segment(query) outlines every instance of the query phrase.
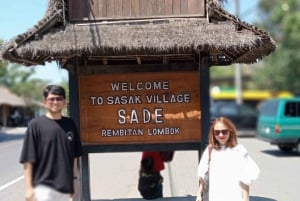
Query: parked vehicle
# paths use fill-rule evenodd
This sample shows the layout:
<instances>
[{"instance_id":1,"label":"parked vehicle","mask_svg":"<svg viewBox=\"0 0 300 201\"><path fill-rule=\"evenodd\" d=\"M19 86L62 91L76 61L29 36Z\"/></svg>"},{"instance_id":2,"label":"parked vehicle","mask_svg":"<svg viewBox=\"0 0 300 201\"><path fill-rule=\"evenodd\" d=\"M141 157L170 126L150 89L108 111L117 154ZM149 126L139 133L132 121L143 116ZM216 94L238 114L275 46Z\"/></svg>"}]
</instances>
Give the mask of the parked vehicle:
<instances>
[{"instance_id":1,"label":"parked vehicle","mask_svg":"<svg viewBox=\"0 0 300 201\"><path fill-rule=\"evenodd\" d=\"M254 107L244 104L240 105L234 102L230 101L230 102L223 101L221 102L212 102L211 105L210 109L211 121L212 121L217 117L223 116L228 118L236 125L237 129L250 129L254 130L256 129L257 117L258 113L256 109Z\"/></svg>"},{"instance_id":2,"label":"parked vehicle","mask_svg":"<svg viewBox=\"0 0 300 201\"><path fill-rule=\"evenodd\" d=\"M300 155L300 98L281 98L279 99L271 99L264 102L260 106L258 119L257 128L258 137L264 140L268 141L272 144L277 145L279 149L285 152L290 152L295 149Z\"/></svg>"}]
</instances>

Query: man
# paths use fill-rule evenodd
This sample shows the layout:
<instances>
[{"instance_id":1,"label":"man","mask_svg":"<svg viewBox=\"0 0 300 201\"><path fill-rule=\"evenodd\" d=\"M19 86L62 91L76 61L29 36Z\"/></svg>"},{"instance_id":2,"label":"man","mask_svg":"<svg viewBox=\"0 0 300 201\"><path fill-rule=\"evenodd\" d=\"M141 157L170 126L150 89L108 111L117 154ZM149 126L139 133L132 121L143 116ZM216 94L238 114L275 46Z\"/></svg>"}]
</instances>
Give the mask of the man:
<instances>
[{"instance_id":1,"label":"man","mask_svg":"<svg viewBox=\"0 0 300 201\"><path fill-rule=\"evenodd\" d=\"M78 176L77 171L77 158L81 156L82 150L80 139L77 129L73 121L69 118L62 115L62 111L66 104L66 97L64 88L56 85L49 85L43 90L44 104L47 110L46 114L40 117L34 119L29 122L21 154L20 162L24 164L25 189L26 187L25 195L26 201L68 201L75 193L75 189L76 180Z\"/></svg>"}]
</instances>

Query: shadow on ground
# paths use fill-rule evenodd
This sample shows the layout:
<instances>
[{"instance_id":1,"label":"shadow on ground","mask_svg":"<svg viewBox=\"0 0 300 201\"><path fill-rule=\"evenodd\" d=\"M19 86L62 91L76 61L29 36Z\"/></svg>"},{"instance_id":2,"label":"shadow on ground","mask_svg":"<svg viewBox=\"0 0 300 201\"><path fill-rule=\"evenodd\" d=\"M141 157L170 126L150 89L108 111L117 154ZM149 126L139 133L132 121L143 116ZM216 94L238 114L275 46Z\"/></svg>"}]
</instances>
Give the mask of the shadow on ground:
<instances>
[{"instance_id":1,"label":"shadow on ground","mask_svg":"<svg viewBox=\"0 0 300 201\"><path fill-rule=\"evenodd\" d=\"M189 196L179 197L168 197L155 199L155 201L195 201L197 197L188 195ZM102 199L94 200L95 201L113 201L111 200L118 201L145 201L145 199L139 198L123 198L125 199L119 198L121 199L111 199L113 200L106 199L100 200ZM250 197L249 201L277 201L277 200L269 198L262 197L258 196L250 196Z\"/></svg>"},{"instance_id":2,"label":"shadow on ground","mask_svg":"<svg viewBox=\"0 0 300 201\"><path fill-rule=\"evenodd\" d=\"M278 149L273 149L275 150L271 149L273 150L263 150L262 153L263 153L277 157L300 157L298 156L300 155L295 152L285 152L281 151Z\"/></svg>"},{"instance_id":3,"label":"shadow on ground","mask_svg":"<svg viewBox=\"0 0 300 201\"><path fill-rule=\"evenodd\" d=\"M25 133L23 128L15 128L17 129L12 128L10 129L1 129L0 132L0 142L16 140L24 138Z\"/></svg>"},{"instance_id":4,"label":"shadow on ground","mask_svg":"<svg viewBox=\"0 0 300 201\"><path fill-rule=\"evenodd\" d=\"M257 196L250 196L250 199L248 200L253 201L277 201L277 200L269 198Z\"/></svg>"},{"instance_id":5,"label":"shadow on ground","mask_svg":"<svg viewBox=\"0 0 300 201\"><path fill-rule=\"evenodd\" d=\"M13 134L15 135L7 134L0 134L0 142L9 141L16 140L24 138L24 134Z\"/></svg>"}]
</instances>

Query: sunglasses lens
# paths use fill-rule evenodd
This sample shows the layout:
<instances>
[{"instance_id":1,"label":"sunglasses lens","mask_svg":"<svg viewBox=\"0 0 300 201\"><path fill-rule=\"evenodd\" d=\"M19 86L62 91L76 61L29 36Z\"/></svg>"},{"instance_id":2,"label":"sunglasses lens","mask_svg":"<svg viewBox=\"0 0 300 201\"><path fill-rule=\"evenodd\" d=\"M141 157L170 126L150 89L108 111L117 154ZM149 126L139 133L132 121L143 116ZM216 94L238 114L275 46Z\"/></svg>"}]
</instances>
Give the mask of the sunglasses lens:
<instances>
[{"instance_id":1,"label":"sunglasses lens","mask_svg":"<svg viewBox=\"0 0 300 201\"><path fill-rule=\"evenodd\" d=\"M226 135L230 132L226 129L222 130L214 130L214 135L220 135L222 133L224 135Z\"/></svg>"},{"instance_id":2,"label":"sunglasses lens","mask_svg":"<svg viewBox=\"0 0 300 201\"><path fill-rule=\"evenodd\" d=\"M47 101L50 102L54 102L54 101L58 102L63 101L64 98L62 97L55 97L51 98L48 98Z\"/></svg>"}]
</instances>

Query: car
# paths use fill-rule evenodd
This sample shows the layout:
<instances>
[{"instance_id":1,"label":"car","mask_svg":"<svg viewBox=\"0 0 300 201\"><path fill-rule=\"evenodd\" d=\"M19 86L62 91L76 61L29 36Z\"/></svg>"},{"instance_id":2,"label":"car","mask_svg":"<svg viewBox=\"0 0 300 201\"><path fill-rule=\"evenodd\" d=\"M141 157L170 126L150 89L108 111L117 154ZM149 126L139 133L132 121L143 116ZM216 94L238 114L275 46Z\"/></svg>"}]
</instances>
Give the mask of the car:
<instances>
[{"instance_id":1,"label":"car","mask_svg":"<svg viewBox=\"0 0 300 201\"><path fill-rule=\"evenodd\" d=\"M295 97L293 98L276 98L265 101L261 104L259 111L257 127L257 133L259 138L269 142L273 145L277 145L280 150L284 152L290 152L294 150L300 155L300 97Z\"/></svg>"},{"instance_id":2,"label":"car","mask_svg":"<svg viewBox=\"0 0 300 201\"><path fill-rule=\"evenodd\" d=\"M238 104L234 102L211 102L210 110L211 120L212 121L216 118L221 116L226 117L232 121L235 125L237 129L254 130L256 129L257 119L258 115L258 111L252 106L245 104Z\"/></svg>"}]
</instances>

